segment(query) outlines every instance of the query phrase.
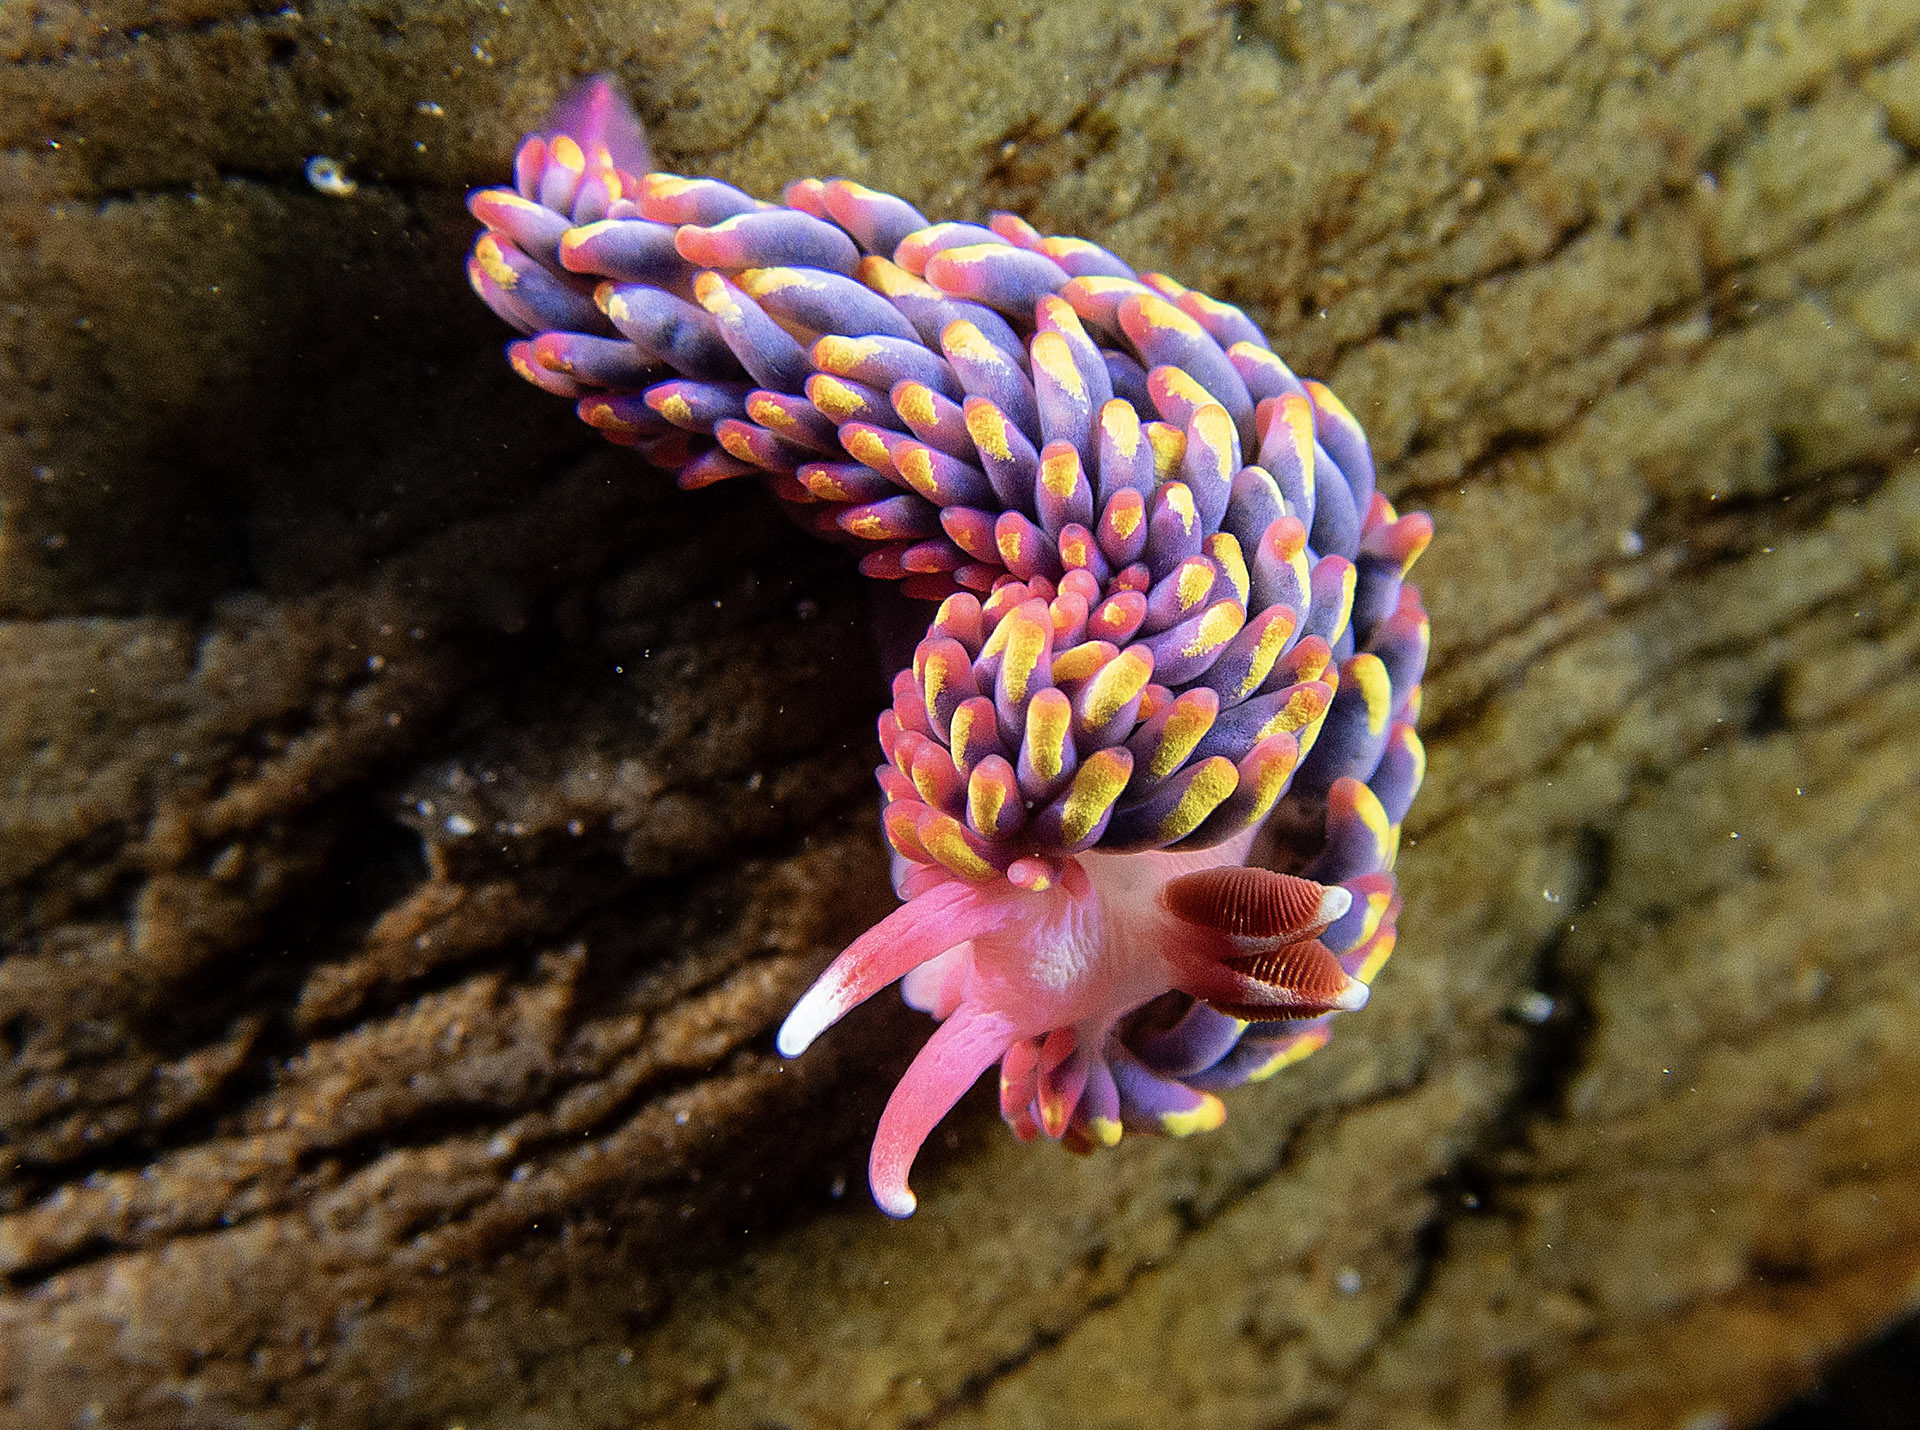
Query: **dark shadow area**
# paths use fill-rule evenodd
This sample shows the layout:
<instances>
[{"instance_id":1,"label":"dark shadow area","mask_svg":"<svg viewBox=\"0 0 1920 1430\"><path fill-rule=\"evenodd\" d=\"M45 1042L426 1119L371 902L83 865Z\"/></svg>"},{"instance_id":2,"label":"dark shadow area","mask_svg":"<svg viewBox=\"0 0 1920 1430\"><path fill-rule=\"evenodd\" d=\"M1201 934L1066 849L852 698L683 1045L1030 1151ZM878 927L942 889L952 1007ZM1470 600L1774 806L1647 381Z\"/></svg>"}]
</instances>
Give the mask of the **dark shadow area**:
<instances>
[{"instance_id":1,"label":"dark shadow area","mask_svg":"<svg viewBox=\"0 0 1920 1430\"><path fill-rule=\"evenodd\" d=\"M1829 1368L1817 1385L1760 1425L1756 1430L1911 1430L1920 1424L1920 1317L1909 1317Z\"/></svg>"}]
</instances>

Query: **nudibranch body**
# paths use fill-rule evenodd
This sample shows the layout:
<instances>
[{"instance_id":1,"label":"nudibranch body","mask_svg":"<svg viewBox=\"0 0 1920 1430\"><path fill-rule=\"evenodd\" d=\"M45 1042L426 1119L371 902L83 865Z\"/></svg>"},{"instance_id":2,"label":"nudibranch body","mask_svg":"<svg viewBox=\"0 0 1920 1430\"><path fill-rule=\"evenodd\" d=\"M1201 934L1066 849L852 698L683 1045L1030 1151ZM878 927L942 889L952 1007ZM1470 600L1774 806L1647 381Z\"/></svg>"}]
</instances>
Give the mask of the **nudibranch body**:
<instances>
[{"instance_id":1,"label":"nudibranch body","mask_svg":"<svg viewBox=\"0 0 1920 1430\"><path fill-rule=\"evenodd\" d=\"M840 1016L891 982L940 1022L884 1111L869 1167L876 1201L893 1216L912 1213L909 1166L927 1134L985 1069L999 1063L1002 1112L1016 1133L1089 1149L1134 1131L1179 1135L1219 1125L1221 1090L1266 1076L1324 1044L1331 1015L1360 1007L1396 939L1395 851L1425 763L1415 728L1429 623L1407 571L1432 536L1424 514L1399 515L1377 490L1365 434L1325 385L1295 377L1245 314L1078 239L1044 236L1014 216L932 225L907 202L847 181L800 180L773 206L718 181L648 173L638 123L606 82L593 81L519 151L514 187L476 191L469 204L485 225L468 268L479 295L525 335L508 353L524 377L577 403L582 418L692 487L746 474L764 478L812 530L866 547L861 569L940 603L881 720L883 817L903 905L834 960L779 1030L779 1051L795 1057Z\"/></svg>"}]
</instances>

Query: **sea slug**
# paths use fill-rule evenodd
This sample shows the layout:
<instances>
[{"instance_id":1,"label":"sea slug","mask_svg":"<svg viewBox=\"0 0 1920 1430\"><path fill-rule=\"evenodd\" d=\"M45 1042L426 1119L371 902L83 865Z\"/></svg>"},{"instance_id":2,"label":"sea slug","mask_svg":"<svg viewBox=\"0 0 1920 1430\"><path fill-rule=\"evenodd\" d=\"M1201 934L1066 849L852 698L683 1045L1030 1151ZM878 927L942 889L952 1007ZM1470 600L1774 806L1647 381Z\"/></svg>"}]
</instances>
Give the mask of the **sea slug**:
<instances>
[{"instance_id":1,"label":"sea slug","mask_svg":"<svg viewBox=\"0 0 1920 1430\"><path fill-rule=\"evenodd\" d=\"M933 224L906 201L845 180L800 179L772 206L720 181L653 172L638 122L609 82L590 80L519 150L513 186L476 190L469 207L485 226L468 264L478 294L524 337L508 345L514 368L688 488L742 475L764 479L812 530L862 547L861 570L939 603L881 721L883 816L903 906L838 956L789 1014L776 1041L789 1057L889 982L940 1022L887 1103L869 1161L874 1199L895 1217L914 1211L907 1173L924 1138L984 1070L999 1063L1001 1108L1016 1133L1088 1150L1132 1131L1181 1135L1221 1123L1220 1091L1268 1075L1323 1045L1332 1014L1359 1008L1396 938L1395 851L1425 764L1415 728L1430 625L1408 571L1433 534L1425 514L1400 515L1380 493L1362 427L1326 386L1296 377L1244 313L1077 238L1045 236L1014 215Z\"/></svg>"}]
</instances>

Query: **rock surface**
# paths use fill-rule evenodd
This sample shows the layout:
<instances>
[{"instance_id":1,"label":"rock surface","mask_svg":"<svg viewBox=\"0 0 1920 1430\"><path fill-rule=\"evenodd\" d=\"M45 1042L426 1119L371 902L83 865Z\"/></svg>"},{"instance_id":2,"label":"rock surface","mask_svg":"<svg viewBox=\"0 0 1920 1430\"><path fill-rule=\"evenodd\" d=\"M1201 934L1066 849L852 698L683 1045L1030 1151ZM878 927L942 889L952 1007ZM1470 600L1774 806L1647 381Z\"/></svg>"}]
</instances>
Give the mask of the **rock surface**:
<instances>
[{"instance_id":1,"label":"rock surface","mask_svg":"<svg viewBox=\"0 0 1920 1430\"><path fill-rule=\"evenodd\" d=\"M0 885L0 1423L34 1426L1190 1425L1714 1427L1749 1423L1920 1296L1920 673L1920 14L1911 3L1237 5L739 2L668 8L37 0L0 9ZM500 175L517 133L587 69L614 70L637 96L663 162L770 193L795 173L847 173L958 218L1008 206L1251 308L1296 368L1328 377L1370 429L1390 495L1434 511L1441 535L1420 568L1438 640L1426 711L1432 771L1403 855L1403 941L1371 1007L1307 1064L1235 1096L1221 1132L1084 1159L1015 1145L976 1095L926 1156L917 1218L888 1224L860 1191L866 1133L924 1023L885 999L792 1066L772 1057L770 1026L827 956L889 905L868 774L883 683L860 580L746 490L677 494L504 375L495 325L461 285L462 188ZM302 177L310 156L334 158L358 187L329 196Z\"/></svg>"}]
</instances>

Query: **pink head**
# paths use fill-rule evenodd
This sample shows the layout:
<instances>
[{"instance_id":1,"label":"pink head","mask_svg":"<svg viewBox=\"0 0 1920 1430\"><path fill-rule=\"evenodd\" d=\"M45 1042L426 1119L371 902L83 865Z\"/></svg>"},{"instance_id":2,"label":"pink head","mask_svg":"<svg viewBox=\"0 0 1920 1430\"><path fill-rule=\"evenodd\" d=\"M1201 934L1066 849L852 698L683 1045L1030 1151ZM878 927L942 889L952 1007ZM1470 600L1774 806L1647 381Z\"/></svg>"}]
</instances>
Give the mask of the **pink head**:
<instances>
[{"instance_id":1,"label":"pink head","mask_svg":"<svg viewBox=\"0 0 1920 1430\"><path fill-rule=\"evenodd\" d=\"M894 980L905 978L908 999L943 1021L895 1090L881 1120L869 1163L875 1201L891 1215L905 1217L916 1207L907 1174L924 1138L986 1068L1003 1061L1002 1109L1023 1138L1041 1131L1086 1147L1118 1141L1126 1113L1158 1124L1141 1130L1184 1130L1218 1121L1218 1101L1153 1073L1118 1035L1126 1017L1169 990L1187 994L1242 1022L1303 1021L1363 1006L1368 991L1316 936L1350 910L1349 891L1238 864L1247 840L1195 853L1086 854L1064 862L1064 877L1042 891L949 878L923 891L841 954L795 1007L778 1034L779 1051L794 1057L849 1010Z\"/></svg>"}]
</instances>

